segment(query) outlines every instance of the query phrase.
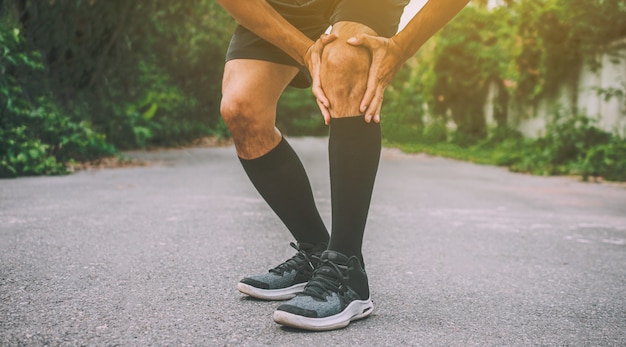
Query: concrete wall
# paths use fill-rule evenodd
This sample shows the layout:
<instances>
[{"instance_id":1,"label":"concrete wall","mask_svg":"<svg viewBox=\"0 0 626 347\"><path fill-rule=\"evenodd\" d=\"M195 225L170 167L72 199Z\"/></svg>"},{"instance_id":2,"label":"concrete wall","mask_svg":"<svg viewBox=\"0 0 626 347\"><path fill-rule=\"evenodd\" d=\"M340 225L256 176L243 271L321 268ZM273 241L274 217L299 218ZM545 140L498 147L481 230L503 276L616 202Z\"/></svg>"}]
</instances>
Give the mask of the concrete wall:
<instances>
[{"instance_id":1,"label":"concrete wall","mask_svg":"<svg viewBox=\"0 0 626 347\"><path fill-rule=\"evenodd\" d=\"M599 126L603 129L625 135L626 133L626 96L624 95L626 91L626 48L621 48L616 55L604 54L597 58L601 61L601 68L597 71L593 71L589 65L584 67L581 76L578 103L578 108L581 112L597 119ZM605 96L598 94L598 88L615 91L619 93L606 101ZM620 41L623 47L626 45L626 38Z\"/></svg>"},{"instance_id":2,"label":"concrete wall","mask_svg":"<svg viewBox=\"0 0 626 347\"><path fill-rule=\"evenodd\" d=\"M588 62L582 67L579 82L577 87L565 85L561 86L555 98L540 100L537 105L509 105L508 121L510 126L519 130L527 137L537 137L544 134L546 124L554 115L558 108L566 114L575 111L597 120L597 125L606 131L626 136L626 38L616 42L612 45L615 52L611 54L599 54L594 59L601 64L595 69ZM495 125L493 118L493 102L498 92L496 87L492 85L485 108L485 113L488 124ZM615 95L607 100L605 95L599 94L598 90L612 91Z\"/></svg>"}]
</instances>

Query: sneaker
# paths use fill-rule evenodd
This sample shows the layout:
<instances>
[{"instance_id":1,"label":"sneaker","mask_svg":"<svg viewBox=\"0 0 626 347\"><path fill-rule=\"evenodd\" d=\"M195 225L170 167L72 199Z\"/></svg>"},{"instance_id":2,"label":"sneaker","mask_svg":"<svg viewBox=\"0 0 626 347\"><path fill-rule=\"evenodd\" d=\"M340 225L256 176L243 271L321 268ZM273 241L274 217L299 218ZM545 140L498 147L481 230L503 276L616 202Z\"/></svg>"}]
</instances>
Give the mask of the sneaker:
<instances>
[{"instance_id":1,"label":"sneaker","mask_svg":"<svg viewBox=\"0 0 626 347\"><path fill-rule=\"evenodd\" d=\"M237 287L240 292L259 299L268 300L285 300L293 298L297 293L302 292L306 284L312 276L317 261L311 257L318 258L321 253L326 249L326 244L319 244L315 246L309 244L301 243L297 245L292 242L290 245L298 251L296 255L272 269L266 274L252 276L244 278L239 282Z\"/></svg>"},{"instance_id":2,"label":"sneaker","mask_svg":"<svg viewBox=\"0 0 626 347\"><path fill-rule=\"evenodd\" d=\"M327 250L322 254L319 265L303 291L294 298L278 307L273 316L276 323L291 327L316 331L331 330L345 327L352 321L369 316L373 310L373 304L370 298L367 276L358 258L354 256L349 258L341 253Z\"/></svg>"}]
</instances>

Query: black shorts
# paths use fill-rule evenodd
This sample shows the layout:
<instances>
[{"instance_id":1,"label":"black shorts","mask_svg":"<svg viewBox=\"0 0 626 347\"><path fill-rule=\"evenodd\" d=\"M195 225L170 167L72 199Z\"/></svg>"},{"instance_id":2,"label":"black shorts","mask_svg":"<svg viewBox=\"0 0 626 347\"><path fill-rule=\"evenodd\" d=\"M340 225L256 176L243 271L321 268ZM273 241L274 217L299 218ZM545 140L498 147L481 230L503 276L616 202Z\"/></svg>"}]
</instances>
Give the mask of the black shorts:
<instances>
[{"instance_id":1,"label":"black shorts","mask_svg":"<svg viewBox=\"0 0 626 347\"><path fill-rule=\"evenodd\" d=\"M409 0L268 0L269 4L289 22L308 37L315 41L330 26L341 21L356 22L367 26L376 32L379 36L390 37L396 33L402 13ZM266 41L247 29L239 25L236 29L229 46L226 56L226 61L237 59L251 59L260 60L298 67L301 71L290 84L295 87L304 88L311 86L310 77L307 70L279 48Z\"/></svg>"}]
</instances>

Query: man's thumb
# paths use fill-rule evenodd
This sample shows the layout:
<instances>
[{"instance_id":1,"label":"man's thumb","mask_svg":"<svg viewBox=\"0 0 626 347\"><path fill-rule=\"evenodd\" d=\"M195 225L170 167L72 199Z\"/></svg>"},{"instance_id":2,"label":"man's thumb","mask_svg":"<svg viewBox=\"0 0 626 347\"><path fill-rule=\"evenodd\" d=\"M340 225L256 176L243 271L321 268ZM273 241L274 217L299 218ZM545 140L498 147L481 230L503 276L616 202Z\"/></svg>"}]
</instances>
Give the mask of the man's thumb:
<instances>
[{"instance_id":1,"label":"man's thumb","mask_svg":"<svg viewBox=\"0 0 626 347\"><path fill-rule=\"evenodd\" d=\"M321 40L324 45L329 43L336 39L338 37L334 34L322 34L320 37Z\"/></svg>"},{"instance_id":2,"label":"man's thumb","mask_svg":"<svg viewBox=\"0 0 626 347\"><path fill-rule=\"evenodd\" d=\"M348 43L355 46L363 45L365 43L364 36L361 34L358 35L353 37L352 37L347 40L347 44Z\"/></svg>"}]
</instances>

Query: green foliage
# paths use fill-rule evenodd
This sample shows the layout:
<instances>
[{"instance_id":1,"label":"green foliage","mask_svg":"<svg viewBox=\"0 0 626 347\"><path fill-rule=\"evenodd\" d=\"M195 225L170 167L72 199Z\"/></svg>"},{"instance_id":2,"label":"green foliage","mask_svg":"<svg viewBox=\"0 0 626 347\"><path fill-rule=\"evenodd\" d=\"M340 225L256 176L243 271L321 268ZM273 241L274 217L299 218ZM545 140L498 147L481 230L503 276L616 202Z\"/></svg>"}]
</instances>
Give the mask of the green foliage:
<instances>
[{"instance_id":1,"label":"green foliage","mask_svg":"<svg viewBox=\"0 0 626 347\"><path fill-rule=\"evenodd\" d=\"M294 136L303 135L324 135L328 133L328 129L324 124L323 118L310 89L304 89L288 88L280 98L277 110L277 127L286 134Z\"/></svg>"},{"instance_id":2,"label":"green foliage","mask_svg":"<svg viewBox=\"0 0 626 347\"><path fill-rule=\"evenodd\" d=\"M199 137L210 135L228 136L219 114L219 102L224 53L235 23L215 0L173 3L113 1L48 1L16 0L11 2L0 2L0 47L2 75L0 79L2 134L0 153L2 157L2 176L61 173L65 171L65 161L87 160L114 152L114 146L121 149L190 142Z\"/></svg>"},{"instance_id":3,"label":"green foliage","mask_svg":"<svg viewBox=\"0 0 626 347\"><path fill-rule=\"evenodd\" d=\"M447 141L431 142L425 139L411 144L390 143L410 152L422 152L485 164L508 166L513 172L526 172L541 175L581 175L585 181L590 177L601 177L607 180L626 181L626 140L620 137L601 130L596 127L593 120L581 115L567 117L557 114L549 124L546 135L537 139L526 139L517 131L502 127L493 128L488 137L473 145L463 145L453 140L459 132L452 132L447 135L451 140Z\"/></svg>"},{"instance_id":4,"label":"green foliage","mask_svg":"<svg viewBox=\"0 0 626 347\"><path fill-rule=\"evenodd\" d=\"M624 140L597 128L592 120L583 116L556 116L547 128L545 136L536 140L524 139L519 132L507 128L507 113L511 99L524 108L532 109L540 99L553 97L564 83L576 89L581 65L586 57L594 58L598 53L608 53L620 47L609 43L626 35L626 3L620 0L516 0L491 10L486 9L486 1L474 2L465 9L410 60L387 92L383 117L386 140L395 143L403 143L413 150L487 163L510 166L512 170L542 174L578 174L584 177L597 176L618 180L624 180ZM494 108L494 117L498 126L489 132L483 115L489 85L495 85L497 92ZM623 97L624 90L617 88L596 91L606 99ZM413 105L407 97L400 102L410 106L403 110L401 105L393 105L389 111L390 100L400 99L404 92L421 101ZM418 119L407 121L409 115L417 115ZM447 127L452 120L454 127Z\"/></svg>"},{"instance_id":5,"label":"green foliage","mask_svg":"<svg viewBox=\"0 0 626 347\"><path fill-rule=\"evenodd\" d=\"M432 144L440 142L445 142L448 137L448 132L446 126L442 118L437 118L424 127L423 133L421 139L422 142L426 144Z\"/></svg>"},{"instance_id":6,"label":"green foliage","mask_svg":"<svg viewBox=\"0 0 626 347\"><path fill-rule=\"evenodd\" d=\"M512 31L514 20L510 11L500 8L492 12L476 6L469 6L460 13L455 20L441 30L437 38L435 49L435 59L432 72L436 77L431 91L433 110L436 115L444 117L448 111L452 119L456 124L459 134L456 138L459 143L466 144L475 142L487 134L484 107L489 86L492 82L510 78L512 57L515 52Z\"/></svg>"},{"instance_id":7,"label":"green foliage","mask_svg":"<svg viewBox=\"0 0 626 347\"><path fill-rule=\"evenodd\" d=\"M454 141L465 146L478 142L487 135L487 127L484 115L484 107L489 86L494 83L500 87L502 97L498 101L497 105L500 112L496 116L498 123L506 124L506 112L510 89L519 75L514 57L520 52L520 46L515 34L517 27L517 14L504 6L491 11L481 6L468 6L415 56L394 80L387 92L384 111L388 123L397 123L385 125L392 130L385 133L391 140L399 141L401 136L406 141L423 136L429 127L423 124L423 118L427 113L436 118L441 118L440 122L433 122L433 130L442 129L441 124L447 123L449 119L453 121L458 132L452 136ZM389 104L396 100L407 105L416 119L409 125L402 116L390 115ZM437 139L444 139L439 130L433 133L429 130L427 137ZM391 112L403 109L392 104ZM409 134L415 129L415 135Z\"/></svg>"},{"instance_id":8,"label":"green foliage","mask_svg":"<svg viewBox=\"0 0 626 347\"><path fill-rule=\"evenodd\" d=\"M399 71L390 85L387 89L382 111L381 110L383 136L390 141L405 142L416 141L424 128L423 119L425 111L424 108L426 101L419 82L423 78L424 71L414 64L414 60L408 63Z\"/></svg>"},{"instance_id":9,"label":"green foliage","mask_svg":"<svg viewBox=\"0 0 626 347\"><path fill-rule=\"evenodd\" d=\"M13 177L21 175L61 174L67 171L65 163L75 160L88 160L96 156L109 155L115 152L112 146L106 144L104 136L93 131L87 122L74 120L63 112L54 102L50 95L38 93L39 89L33 86L37 81L19 78L23 76L35 76L44 74L40 54L25 51L18 28L0 25L0 97L0 177Z\"/></svg>"},{"instance_id":10,"label":"green foliage","mask_svg":"<svg viewBox=\"0 0 626 347\"><path fill-rule=\"evenodd\" d=\"M596 177L601 176L608 180L619 181L626 181L626 141L617 139L613 139L610 143L593 147L587 152L582 163L579 164L579 169L585 181L591 176Z\"/></svg>"},{"instance_id":11,"label":"green foliage","mask_svg":"<svg viewBox=\"0 0 626 347\"><path fill-rule=\"evenodd\" d=\"M162 113L157 113L155 120L160 123L160 130L156 131L153 142L160 144L169 144L187 141L202 136L227 133L220 129L223 125L219 113L219 107L225 52L236 23L215 0L200 0L191 2L172 2L165 4L153 3L146 14L151 20L148 24L149 54L154 63L167 78L162 82L175 87L181 98L182 104L172 105L169 110L161 108Z\"/></svg>"},{"instance_id":12,"label":"green foliage","mask_svg":"<svg viewBox=\"0 0 626 347\"><path fill-rule=\"evenodd\" d=\"M209 135L219 120L219 104L223 59L234 22L214 0L174 3L113 1L46 1L18 0L17 11L30 48L42 52L46 69L45 77L54 97L65 110L92 124L95 129L104 133L109 141L120 148L142 147L153 144L164 145L191 141L197 137Z\"/></svg>"},{"instance_id":13,"label":"green foliage","mask_svg":"<svg viewBox=\"0 0 626 347\"><path fill-rule=\"evenodd\" d=\"M626 36L626 3L620 0L525 0L516 2L512 10L519 14L518 35L523 44L521 53L517 57L520 76L518 82L517 95L527 100L534 100L543 95L551 96L555 94L559 86L566 83L576 86L581 65L586 57L591 60L600 52L611 52L611 42Z\"/></svg>"},{"instance_id":14,"label":"green foliage","mask_svg":"<svg viewBox=\"0 0 626 347\"><path fill-rule=\"evenodd\" d=\"M576 88L579 78L578 74L584 57L592 58L599 52L610 52L617 46L608 44L615 40L626 36L626 3L620 0L520 0L507 1L505 5L488 10L483 2L476 2L468 6L451 22L446 26L407 64L408 68L387 91L385 113L389 113L388 102L408 91L419 95L422 100L417 113L409 98L410 113L423 117L426 113L423 105L427 103L429 115L453 121L458 132L452 139L465 146L478 142L488 134L484 114L484 107L489 86L495 84L498 94L494 107L495 113L494 117L499 126L506 127L510 100L515 100L520 105L532 107L540 98L553 96L564 83ZM407 126L401 116L392 115L387 126L390 130L387 134L394 141L415 139L424 130L420 120L414 121L415 126ZM622 90L611 90L605 95L623 95ZM410 135L410 129L415 130L415 135ZM398 107L392 106L391 113Z\"/></svg>"},{"instance_id":15,"label":"green foliage","mask_svg":"<svg viewBox=\"0 0 626 347\"><path fill-rule=\"evenodd\" d=\"M594 126L592 120L583 116L573 116L565 119L558 115L547 127L547 134L543 137L532 141L528 140L525 148L518 161L511 166L512 170L552 175L559 174L574 174L601 176L613 169L613 165L624 165L618 161L594 169L591 164L599 163L599 157L601 153L607 154L605 147L611 143L618 143L622 142L615 136L601 130ZM611 156L613 146L607 155ZM604 148L600 154L600 148ZM626 160L625 156L622 161Z\"/></svg>"},{"instance_id":16,"label":"green foliage","mask_svg":"<svg viewBox=\"0 0 626 347\"><path fill-rule=\"evenodd\" d=\"M197 100L183 93L180 89L172 84L168 76L155 66L142 63L138 66L139 78L139 85L151 87L138 89L133 99L110 105L111 112L110 116L99 121L102 127L107 130L111 142L122 149L146 146L151 143L166 144L174 144L184 139L190 140L208 134L208 125L201 122L195 122L186 117L198 104Z\"/></svg>"},{"instance_id":17,"label":"green foliage","mask_svg":"<svg viewBox=\"0 0 626 347\"><path fill-rule=\"evenodd\" d=\"M87 159L114 152L112 145L122 149L187 142L206 135L228 136L228 131L219 116L220 91L224 56L235 23L215 0L186 2L124 1L120 0L66 1L15 0L0 3L1 63L0 89L2 176L64 172L66 161ZM611 50L610 41L626 36L626 3L620 0L507 0L505 6L487 10L485 1L473 2L405 64L387 90L383 107L383 133L386 140L398 143L414 143L419 147L482 162L493 162L520 170L546 174L569 173L618 179L623 176L624 141L599 130L585 117L561 118L549 127L544 138L526 141L518 133L507 130L507 112L510 100L532 107L539 99L553 94L561 83L577 84L577 71L584 57ZM278 126L288 135L324 135L327 131L310 90L288 89L278 105ZM489 85L495 85L499 94L494 109L498 128L488 129L483 112ZM615 88L597 91L605 98L623 97L624 90Z\"/></svg>"}]
</instances>

